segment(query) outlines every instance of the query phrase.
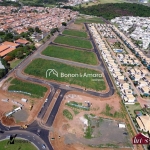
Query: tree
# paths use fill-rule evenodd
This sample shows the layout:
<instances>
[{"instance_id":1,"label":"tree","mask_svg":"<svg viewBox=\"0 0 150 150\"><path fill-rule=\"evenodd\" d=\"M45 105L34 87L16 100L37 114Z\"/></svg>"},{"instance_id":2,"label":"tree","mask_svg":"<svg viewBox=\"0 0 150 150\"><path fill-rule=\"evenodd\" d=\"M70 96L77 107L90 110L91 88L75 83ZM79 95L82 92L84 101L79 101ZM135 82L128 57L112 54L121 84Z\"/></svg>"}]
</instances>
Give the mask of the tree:
<instances>
[{"instance_id":1,"label":"tree","mask_svg":"<svg viewBox=\"0 0 150 150\"><path fill-rule=\"evenodd\" d=\"M67 23L66 22L62 22L62 26L67 26Z\"/></svg>"},{"instance_id":2,"label":"tree","mask_svg":"<svg viewBox=\"0 0 150 150\"><path fill-rule=\"evenodd\" d=\"M29 27L28 30L31 34L32 33L34 32L34 29L31 27Z\"/></svg>"},{"instance_id":3,"label":"tree","mask_svg":"<svg viewBox=\"0 0 150 150\"><path fill-rule=\"evenodd\" d=\"M22 59L24 56L24 55L21 51L17 51L16 56L18 59Z\"/></svg>"},{"instance_id":4,"label":"tree","mask_svg":"<svg viewBox=\"0 0 150 150\"><path fill-rule=\"evenodd\" d=\"M35 27L35 32L40 33L41 33L41 29L40 31L39 27Z\"/></svg>"}]
</instances>

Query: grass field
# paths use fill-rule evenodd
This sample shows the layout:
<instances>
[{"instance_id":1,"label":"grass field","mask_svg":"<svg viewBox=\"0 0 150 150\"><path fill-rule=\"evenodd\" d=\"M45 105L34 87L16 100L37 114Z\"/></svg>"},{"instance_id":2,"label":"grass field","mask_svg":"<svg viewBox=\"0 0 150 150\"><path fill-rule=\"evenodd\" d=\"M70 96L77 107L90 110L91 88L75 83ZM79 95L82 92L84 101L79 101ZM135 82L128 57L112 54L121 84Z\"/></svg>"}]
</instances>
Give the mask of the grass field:
<instances>
[{"instance_id":1,"label":"grass field","mask_svg":"<svg viewBox=\"0 0 150 150\"><path fill-rule=\"evenodd\" d=\"M58 36L54 41L55 43L68 45L71 46L80 47L81 48L92 49L92 45L90 41L88 40L84 40L79 38L67 36Z\"/></svg>"},{"instance_id":2,"label":"grass field","mask_svg":"<svg viewBox=\"0 0 150 150\"><path fill-rule=\"evenodd\" d=\"M33 145L30 143L18 143L20 142L18 141L23 139L19 139L17 140L16 138L15 140L15 144L7 144L8 140L0 141L0 150L37 150L37 148Z\"/></svg>"},{"instance_id":3,"label":"grass field","mask_svg":"<svg viewBox=\"0 0 150 150\"><path fill-rule=\"evenodd\" d=\"M70 35L74 36L87 38L87 33L86 32L82 32L77 30L70 30L66 29L68 30L64 30L62 34Z\"/></svg>"},{"instance_id":4,"label":"grass field","mask_svg":"<svg viewBox=\"0 0 150 150\"><path fill-rule=\"evenodd\" d=\"M13 79L10 83L10 87L9 85L8 90L17 91L21 91L29 93L31 93L32 98L33 97L35 97L39 98L44 96L44 94L47 90L47 88L40 85L27 82L16 79Z\"/></svg>"},{"instance_id":5,"label":"grass field","mask_svg":"<svg viewBox=\"0 0 150 150\"><path fill-rule=\"evenodd\" d=\"M25 73L39 77L46 78L46 71L49 69L55 69L58 73L58 78L55 74L47 75L47 79L63 82L67 82L68 83L78 85L87 88L93 89L98 91L99 90L105 90L106 88L106 86L102 76L100 72L97 71L84 68L76 67L53 61L41 59L39 58L40 59L36 59L31 62L24 71L25 71ZM98 79L99 81L94 82L96 81L93 79Z\"/></svg>"},{"instance_id":6,"label":"grass field","mask_svg":"<svg viewBox=\"0 0 150 150\"><path fill-rule=\"evenodd\" d=\"M75 24L86 23L104 23L102 19L101 18L93 17L95 18L90 18L86 19L84 16L83 18L79 18L75 20Z\"/></svg>"},{"instance_id":7,"label":"grass field","mask_svg":"<svg viewBox=\"0 0 150 150\"><path fill-rule=\"evenodd\" d=\"M130 114L134 117L136 117L136 113L135 115L134 110L141 110L142 108L139 103L135 103L134 105L127 104L129 105L126 104L126 106Z\"/></svg>"},{"instance_id":8,"label":"grass field","mask_svg":"<svg viewBox=\"0 0 150 150\"><path fill-rule=\"evenodd\" d=\"M11 68L15 68L23 59L18 59L20 60L13 60L11 63L10 61L10 66Z\"/></svg>"},{"instance_id":9,"label":"grass field","mask_svg":"<svg viewBox=\"0 0 150 150\"><path fill-rule=\"evenodd\" d=\"M66 109L64 110L63 111L63 115L70 120L74 119L73 118L73 114L72 116L71 112L68 112L70 111Z\"/></svg>"},{"instance_id":10,"label":"grass field","mask_svg":"<svg viewBox=\"0 0 150 150\"><path fill-rule=\"evenodd\" d=\"M76 50L77 49L72 49L64 47L57 46L53 45L49 46L41 53L44 55L54 57L65 59L78 62L94 65L97 65L98 63L97 58L95 54L96 53L91 52Z\"/></svg>"},{"instance_id":11,"label":"grass field","mask_svg":"<svg viewBox=\"0 0 150 150\"><path fill-rule=\"evenodd\" d=\"M94 2L91 2L93 1L81 4L82 7L87 7L100 4L114 3L122 3L125 1L123 0L98 0ZM80 5L76 6L76 7L80 7L78 6Z\"/></svg>"}]
</instances>

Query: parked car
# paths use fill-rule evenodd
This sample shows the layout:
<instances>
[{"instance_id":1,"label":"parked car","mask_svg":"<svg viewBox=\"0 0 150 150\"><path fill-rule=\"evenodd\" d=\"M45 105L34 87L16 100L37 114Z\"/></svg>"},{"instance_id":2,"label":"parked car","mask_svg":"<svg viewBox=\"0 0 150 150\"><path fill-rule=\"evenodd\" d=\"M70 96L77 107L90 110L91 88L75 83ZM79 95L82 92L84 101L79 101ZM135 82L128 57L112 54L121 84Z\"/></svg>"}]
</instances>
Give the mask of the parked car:
<instances>
[{"instance_id":1,"label":"parked car","mask_svg":"<svg viewBox=\"0 0 150 150\"><path fill-rule=\"evenodd\" d=\"M46 148L45 144L42 144L42 149L46 149Z\"/></svg>"}]
</instances>

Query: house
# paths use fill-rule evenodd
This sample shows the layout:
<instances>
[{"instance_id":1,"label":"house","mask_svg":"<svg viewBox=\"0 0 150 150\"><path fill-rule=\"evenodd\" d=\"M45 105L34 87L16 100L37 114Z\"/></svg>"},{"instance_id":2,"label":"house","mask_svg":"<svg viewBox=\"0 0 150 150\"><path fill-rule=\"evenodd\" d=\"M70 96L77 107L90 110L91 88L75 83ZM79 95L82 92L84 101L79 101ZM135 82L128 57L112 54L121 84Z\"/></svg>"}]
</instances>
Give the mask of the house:
<instances>
[{"instance_id":1,"label":"house","mask_svg":"<svg viewBox=\"0 0 150 150\"><path fill-rule=\"evenodd\" d=\"M150 94L150 88L147 86L145 86L141 88L142 95L147 96L149 96Z\"/></svg>"},{"instance_id":2,"label":"house","mask_svg":"<svg viewBox=\"0 0 150 150\"><path fill-rule=\"evenodd\" d=\"M25 45L29 43L30 42L24 39L19 39L15 41L15 43Z\"/></svg>"},{"instance_id":3,"label":"house","mask_svg":"<svg viewBox=\"0 0 150 150\"><path fill-rule=\"evenodd\" d=\"M138 116L136 119L137 122L141 130L143 130L145 132L149 131L150 133L150 116L147 114L143 116Z\"/></svg>"}]
</instances>

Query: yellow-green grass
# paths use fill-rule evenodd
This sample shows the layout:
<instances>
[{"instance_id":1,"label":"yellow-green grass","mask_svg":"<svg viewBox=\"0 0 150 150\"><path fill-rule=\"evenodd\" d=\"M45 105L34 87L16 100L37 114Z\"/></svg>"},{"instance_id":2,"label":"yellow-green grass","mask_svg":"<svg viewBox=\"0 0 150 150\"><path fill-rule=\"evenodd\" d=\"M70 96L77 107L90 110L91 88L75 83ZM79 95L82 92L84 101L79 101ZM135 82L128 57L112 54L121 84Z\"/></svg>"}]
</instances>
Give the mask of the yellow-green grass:
<instances>
[{"instance_id":1,"label":"yellow-green grass","mask_svg":"<svg viewBox=\"0 0 150 150\"><path fill-rule=\"evenodd\" d=\"M141 110L142 108L139 103L136 103L132 105L128 104L126 104L127 110L128 108L129 114L130 114L135 117L136 117L136 114L133 112L136 110Z\"/></svg>"},{"instance_id":2,"label":"yellow-green grass","mask_svg":"<svg viewBox=\"0 0 150 150\"><path fill-rule=\"evenodd\" d=\"M9 91L22 91L22 93L30 93L32 97L36 97L38 98L43 97L47 90L47 88L40 85L29 82L27 82L14 78L16 79L11 80L10 85L8 88Z\"/></svg>"},{"instance_id":3,"label":"yellow-green grass","mask_svg":"<svg viewBox=\"0 0 150 150\"><path fill-rule=\"evenodd\" d=\"M17 59L19 60L14 60L10 62L10 66L11 68L15 68L23 59Z\"/></svg>"},{"instance_id":4,"label":"yellow-green grass","mask_svg":"<svg viewBox=\"0 0 150 150\"><path fill-rule=\"evenodd\" d=\"M0 150L37 150L37 149L32 143L28 142L24 143L26 142L22 143L24 142L19 142L23 140L24 139L15 139L15 143L13 144L9 144L8 141L10 140L6 140L0 141Z\"/></svg>"},{"instance_id":5,"label":"yellow-green grass","mask_svg":"<svg viewBox=\"0 0 150 150\"><path fill-rule=\"evenodd\" d=\"M59 82L68 83L74 85L78 85L84 88L92 89L98 91L107 89L103 78L101 72L85 68L82 68L69 65L53 61L49 60L45 60L40 58L34 60L25 68L24 72L27 74L32 75L33 75L37 77L41 77L45 79L54 80ZM54 69L58 72L58 76L55 75L57 75L56 72L49 74L50 72L46 71L49 69ZM96 81L98 78L99 82Z\"/></svg>"},{"instance_id":6,"label":"yellow-green grass","mask_svg":"<svg viewBox=\"0 0 150 150\"><path fill-rule=\"evenodd\" d=\"M87 38L87 36L88 36L86 32L84 32L76 30L72 30L66 29L68 30L64 30L62 34L64 34L74 36L80 37Z\"/></svg>"},{"instance_id":7,"label":"yellow-green grass","mask_svg":"<svg viewBox=\"0 0 150 150\"><path fill-rule=\"evenodd\" d=\"M47 47L42 53L42 54L47 56L61 58L61 59L65 59L78 62L94 65L97 65L98 63L97 58L95 53L86 51L82 50L84 51L68 48L60 46L51 45Z\"/></svg>"},{"instance_id":8,"label":"yellow-green grass","mask_svg":"<svg viewBox=\"0 0 150 150\"><path fill-rule=\"evenodd\" d=\"M92 49L92 43L88 40L84 40L79 38L67 36L58 36L54 41L54 42L59 44L63 44L76 47L88 49Z\"/></svg>"},{"instance_id":9,"label":"yellow-green grass","mask_svg":"<svg viewBox=\"0 0 150 150\"><path fill-rule=\"evenodd\" d=\"M100 18L96 17L92 18L88 18L82 17L84 18L79 18L75 20L75 24L88 23L104 23L104 21Z\"/></svg>"},{"instance_id":10,"label":"yellow-green grass","mask_svg":"<svg viewBox=\"0 0 150 150\"><path fill-rule=\"evenodd\" d=\"M84 3L80 6L84 7L87 7L100 4L113 3L122 3L125 1L121 0L98 0L94 2L90 2ZM80 5L76 6L76 7L80 7L78 6Z\"/></svg>"}]
</instances>

